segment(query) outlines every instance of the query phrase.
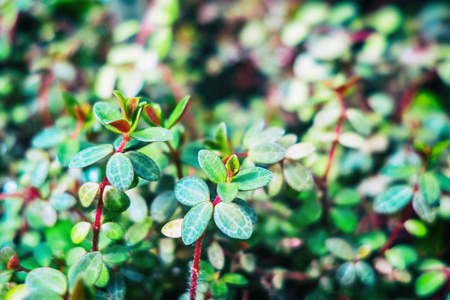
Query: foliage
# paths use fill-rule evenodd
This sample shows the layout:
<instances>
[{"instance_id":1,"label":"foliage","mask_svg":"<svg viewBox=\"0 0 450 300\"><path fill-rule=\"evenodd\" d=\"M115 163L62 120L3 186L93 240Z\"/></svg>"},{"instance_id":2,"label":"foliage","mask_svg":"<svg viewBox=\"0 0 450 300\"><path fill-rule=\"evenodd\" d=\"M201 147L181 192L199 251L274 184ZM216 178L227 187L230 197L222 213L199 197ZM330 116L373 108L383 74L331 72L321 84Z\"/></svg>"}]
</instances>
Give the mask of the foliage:
<instances>
[{"instance_id":1,"label":"foliage","mask_svg":"<svg viewBox=\"0 0 450 300\"><path fill-rule=\"evenodd\" d=\"M450 139L449 96L450 76L449 40L450 6L443 2L410 2L407 7L387 3L299 1L189 1L167 0L142 1L131 4L126 1L5 1L1 2L0 70L0 230L0 299L388 299L449 299Z\"/></svg>"}]
</instances>

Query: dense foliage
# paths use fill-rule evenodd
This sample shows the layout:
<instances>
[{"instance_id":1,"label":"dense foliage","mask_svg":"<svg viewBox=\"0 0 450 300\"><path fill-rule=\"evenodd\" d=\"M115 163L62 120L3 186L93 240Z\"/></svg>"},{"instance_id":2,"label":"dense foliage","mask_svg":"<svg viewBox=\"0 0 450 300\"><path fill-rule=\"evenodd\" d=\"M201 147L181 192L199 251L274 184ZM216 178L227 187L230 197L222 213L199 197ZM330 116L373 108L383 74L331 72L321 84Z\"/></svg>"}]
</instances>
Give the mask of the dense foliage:
<instances>
[{"instance_id":1,"label":"dense foliage","mask_svg":"<svg viewBox=\"0 0 450 300\"><path fill-rule=\"evenodd\" d=\"M269 0L212 1L174 0L130 1L0 0L0 139L0 249L0 299L418 299L450 299L450 146L450 4L442 2L412 2L401 6L378 1L372 3Z\"/></svg>"}]
</instances>

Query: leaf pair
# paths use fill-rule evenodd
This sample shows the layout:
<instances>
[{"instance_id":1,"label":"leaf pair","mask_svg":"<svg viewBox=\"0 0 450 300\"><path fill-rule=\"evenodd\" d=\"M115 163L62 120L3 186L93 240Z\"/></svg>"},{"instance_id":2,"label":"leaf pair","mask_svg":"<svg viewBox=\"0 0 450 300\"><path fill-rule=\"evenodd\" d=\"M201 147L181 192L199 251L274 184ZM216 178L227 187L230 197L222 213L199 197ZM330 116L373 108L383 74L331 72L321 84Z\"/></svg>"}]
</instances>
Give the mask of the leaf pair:
<instances>
[{"instance_id":1,"label":"leaf pair","mask_svg":"<svg viewBox=\"0 0 450 300\"><path fill-rule=\"evenodd\" d=\"M249 149L248 154L249 158L256 163L267 164L272 164L278 162L284 158L286 154L286 149L280 145L276 143L284 134L285 132L283 129L274 127L263 130L264 126L264 122L260 122L249 129L246 133L244 137L244 145Z\"/></svg>"},{"instance_id":2,"label":"leaf pair","mask_svg":"<svg viewBox=\"0 0 450 300\"><path fill-rule=\"evenodd\" d=\"M162 116L162 112L161 108L159 104L153 103L146 104L143 108L144 115L144 120L151 125L156 126L160 126L169 129L171 128L181 120L186 113L189 104L190 96L188 95L183 98L176 106L167 120Z\"/></svg>"}]
</instances>

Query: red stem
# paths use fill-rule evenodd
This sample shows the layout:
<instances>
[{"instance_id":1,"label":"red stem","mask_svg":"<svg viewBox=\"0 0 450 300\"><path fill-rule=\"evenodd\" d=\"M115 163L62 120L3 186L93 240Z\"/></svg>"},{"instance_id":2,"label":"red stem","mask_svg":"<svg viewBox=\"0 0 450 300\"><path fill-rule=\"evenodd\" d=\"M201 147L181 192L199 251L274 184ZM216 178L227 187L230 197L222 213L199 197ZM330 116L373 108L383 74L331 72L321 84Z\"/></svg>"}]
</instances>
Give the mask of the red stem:
<instances>
[{"instance_id":1,"label":"red stem","mask_svg":"<svg viewBox=\"0 0 450 300\"><path fill-rule=\"evenodd\" d=\"M219 195L217 195L213 203L213 207L215 207L218 203L222 202L222 201Z\"/></svg>"},{"instance_id":2,"label":"red stem","mask_svg":"<svg viewBox=\"0 0 450 300\"><path fill-rule=\"evenodd\" d=\"M103 206L103 191L105 187L109 184L109 182L106 176L105 176L102 183L100 184L99 197L93 229L93 233L92 252L97 251L98 251L99 238L100 228L102 223L101 218L102 218ZM115 152L116 153L121 153L130 139L128 136L124 134L122 138L122 142L121 143Z\"/></svg>"},{"instance_id":3,"label":"red stem","mask_svg":"<svg viewBox=\"0 0 450 300\"><path fill-rule=\"evenodd\" d=\"M15 193L5 194L4 193L0 194L0 200L2 200L8 198L22 197L23 196L22 193L18 192Z\"/></svg>"},{"instance_id":4,"label":"red stem","mask_svg":"<svg viewBox=\"0 0 450 300\"><path fill-rule=\"evenodd\" d=\"M196 245L194 257L194 262L191 270L190 291L189 289L190 295L190 300L194 300L196 299L196 295L198 282L198 276L200 272L200 259L201 255L202 243L204 235L203 235L197 240Z\"/></svg>"}]
</instances>

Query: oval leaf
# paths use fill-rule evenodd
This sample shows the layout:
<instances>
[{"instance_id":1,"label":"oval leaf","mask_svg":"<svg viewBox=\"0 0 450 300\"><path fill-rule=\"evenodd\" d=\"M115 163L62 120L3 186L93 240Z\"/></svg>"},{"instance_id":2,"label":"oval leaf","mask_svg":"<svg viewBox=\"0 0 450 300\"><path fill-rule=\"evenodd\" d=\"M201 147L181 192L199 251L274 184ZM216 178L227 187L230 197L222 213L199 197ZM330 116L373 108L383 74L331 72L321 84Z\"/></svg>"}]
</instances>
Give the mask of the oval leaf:
<instances>
[{"instance_id":1,"label":"oval leaf","mask_svg":"<svg viewBox=\"0 0 450 300\"><path fill-rule=\"evenodd\" d=\"M173 220L164 225L161 231L165 236L172 238L180 238L182 235L181 230L183 219L177 219Z\"/></svg>"},{"instance_id":2,"label":"oval leaf","mask_svg":"<svg viewBox=\"0 0 450 300\"><path fill-rule=\"evenodd\" d=\"M100 186L98 183L94 182L88 182L84 184L83 184L79 190L79 196L81 204L85 207L89 207L95 199L97 196L100 190Z\"/></svg>"},{"instance_id":3,"label":"oval leaf","mask_svg":"<svg viewBox=\"0 0 450 300\"><path fill-rule=\"evenodd\" d=\"M230 203L220 202L215 206L214 213L214 219L216 224L221 231L228 236L234 238L243 239L247 239L251 237L253 230L252 220L250 218L240 206L234 203Z\"/></svg>"},{"instance_id":4,"label":"oval leaf","mask_svg":"<svg viewBox=\"0 0 450 300\"><path fill-rule=\"evenodd\" d=\"M209 180L217 184L219 182L225 182L227 178L227 172L225 166L219 156L213 152L208 150L201 150L198 154L198 160L201 167L203 171Z\"/></svg>"},{"instance_id":5,"label":"oval leaf","mask_svg":"<svg viewBox=\"0 0 450 300\"><path fill-rule=\"evenodd\" d=\"M168 141L173 139L173 136L171 132L167 129L159 127L151 127L143 130L137 131L130 135L133 138L141 141L148 142L155 142Z\"/></svg>"},{"instance_id":6,"label":"oval leaf","mask_svg":"<svg viewBox=\"0 0 450 300\"><path fill-rule=\"evenodd\" d=\"M350 244L348 244L345 240L338 238L330 238L326 240L326 248L335 256L345 260L350 260L354 259L355 255L354 251Z\"/></svg>"},{"instance_id":7,"label":"oval leaf","mask_svg":"<svg viewBox=\"0 0 450 300\"><path fill-rule=\"evenodd\" d=\"M121 240L124 235L125 231L123 227L119 224L114 222L108 222L101 225L101 230L104 234L104 235L110 239L115 240Z\"/></svg>"},{"instance_id":8,"label":"oval leaf","mask_svg":"<svg viewBox=\"0 0 450 300\"><path fill-rule=\"evenodd\" d=\"M166 128L170 128L169 129L181 120L187 111L188 106L190 98L190 97L191 96L187 95L179 102L173 111L166 123Z\"/></svg>"},{"instance_id":9,"label":"oval leaf","mask_svg":"<svg viewBox=\"0 0 450 300\"><path fill-rule=\"evenodd\" d=\"M291 146L287 149L285 157L294 160L298 160L303 158L309 155L315 151L316 149L314 145L308 142L303 142L305 143L299 143Z\"/></svg>"},{"instance_id":10,"label":"oval leaf","mask_svg":"<svg viewBox=\"0 0 450 300\"><path fill-rule=\"evenodd\" d=\"M28 273L26 279L25 284L27 288L30 292L38 291L42 289L49 290L61 295L67 294L66 293L68 285L66 276L61 272L55 269L47 267L43 267L41 268L37 268Z\"/></svg>"},{"instance_id":11,"label":"oval leaf","mask_svg":"<svg viewBox=\"0 0 450 300\"><path fill-rule=\"evenodd\" d=\"M112 154L114 150L112 145L104 144L105 145L100 145L88 148L76 154L72 159L69 164L69 168L83 168L87 166L91 165L95 163Z\"/></svg>"},{"instance_id":12,"label":"oval leaf","mask_svg":"<svg viewBox=\"0 0 450 300\"><path fill-rule=\"evenodd\" d=\"M103 199L105 208L113 212L120 213L126 210L130 205L130 200L127 194L111 186L106 186L104 189L103 195Z\"/></svg>"},{"instance_id":13,"label":"oval leaf","mask_svg":"<svg viewBox=\"0 0 450 300\"><path fill-rule=\"evenodd\" d=\"M193 206L201 202L210 200L210 195L208 187L206 183L202 179L195 177L186 177L177 182L175 186L174 193L177 200L184 205Z\"/></svg>"},{"instance_id":14,"label":"oval leaf","mask_svg":"<svg viewBox=\"0 0 450 300\"><path fill-rule=\"evenodd\" d=\"M289 160L291 159L286 159L283 163L283 173L285 177L286 182L288 183L290 187L299 192L311 190L313 188L314 184L313 178L309 170L297 161Z\"/></svg>"},{"instance_id":15,"label":"oval leaf","mask_svg":"<svg viewBox=\"0 0 450 300\"><path fill-rule=\"evenodd\" d=\"M275 143L271 143L269 144L262 144L250 149L248 153L249 158L256 163L267 164L272 164L277 162L281 160L285 157L286 153L285 149L279 145Z\"/></svg>"},{"instance_id":16,"label":"oval leaf","mask_svg":"<svg viewBox=\"0 0 450 300\"><path fill-rule=\"evenodd\" d=\"M253 208L244 200L239 198L237 198L233 200L234 203L241 207L244 211L250 218L251 219L253 224L257 223L258 219L257 215Z\"/></svg>"},{"instance_id":17,"label":"oval leaf","mask_svg":"<svg viewBox=\"0 0 450 300\"><path fill-rule=\"evenodd\" d=\"M84 241L88 234L91 228L91 224L83 221L78 223L72 228L71 235L72 240L75 244L79 244L83 241Z\"/></svg>"},{"instance_id":18,"label":"oval leaf","mask_svg":"<svg viewBox=\"0 0 450 300\"><path fill-rule=\"evenodd\" d=\"M50 204L54 209L59 211L66 210L70 208L76 204L76 199L71 195L67 193L57 193L59 194L55 194L50 197Z\"/></svg>"},{"instance_id":19,"label":"oval leaf","mask_svg":"<svg viewBox=\"0 0 450 300\"><path fill-rule=\"evenodd\" d=\"M150 212L152 219L158 222L163 222L169 219L174 213L178 206L178 202L175 198L174 193L170 191L168 191L158 195L153 201L151 205Z\"/></svg>"},{"instance_id":20,"label":"oval leaf","mask_svg":"<svg viewBox=\"0 0 450 300\"><path fill-rule=\"evenodd\" d=\"M273 177L272 173L266 169L258 167L252 167L242 171L235 177L233 177L232 182L238 184L239 190L245 191L252 190L266 186L270 182Z\"/></svg>"},{"instance_id":21,"label":"oval leaf","mask_svg":"<svg viewBox=\"0 0 450 300\"><path fill-rule=\"evenodd\" d=\"M440 195L440 188L438 180L432 174L427 172L427 173L422 174L419 179L419 190L427 204L431 205L437 201L439 199Z\"/></svg>"},{"instance_id":22,"label":"oval leaf","mask_svg":"<svg viewBox=\"0 0 450 300\"><path fill-rule=\"evenodd\" d=\"M134 171L136 175L146 180L151 181L157 181L161 178L159 167L151 158L144 154L139 152L131 151L126 153L131 162L133 166Z\"/></svg>"},{"instance_id":23,"label":"oval leaf","mask_svg":"<svg viewBox=\"0 0 450 300\"><path fill-rule=\"evenodd\" d=\"M125 155L121 153L115 153L107 163L106 171L106 175L108 180L113 186L122 191L126 191L130 186L133 181L134 177L133 166L129 158Z\"/></svg>"},{"instance_id":24,"label":"oval leaf","mask_svg":"<svg viewBox=\"0 0 450 300\"><path fill-rule=\"evenodd\" d=\"M197 241L200 236L204 233L211 218L213 210L213 204L209 201L204 201L194 206L186 215L182 223L182 230L181 228L183 244L189 245Z\"/></svg>"},{"instance_id":25,"label":"oval leaf","mask_svg":"<svg viewBox=\"0 0 450 300\"><path fill-rule=\"evenodd\" d=\"M373 206L375 211L379 213L383 213L388 214L396 212L400 210L410 201L413 194L413 190L408 186L404 185L395 186L391 187L386 191L380 194L375 198Z\"/></svg>"},{"instance_id":26,"label":"oval leaf","mask_svg":"<svg viewBox=\"0 0 450 300\"><path fill-rule=\"evenodd\" d=\"M121 113L117 107L111 104L103 102L99 102L94 105L93 110L94 114L101 123L109 130L116 133L121 134L122 132L114 127L108 124L108 123L122 119L123 117Z\"/></svg>"},{"instance_id":27,"label":"oval leaf","mask_svg":"<svg viewBox=\"0 0 450 300\"><path fill-rule=\"evenodd\" d=\"M446 279L446 277L444 273L440 271L431 271L422 274L419 276L416 282L415 287L416 292L419 296L423 297L431 295L441 288L441 286L445 283Z\"/></svg>"},{"instance_id":28,"label":"oval leaf","mask_svg":"<svg viewBox=\"0 0 450 300\"><path fill-rule=\"evenodd\" d=\"M233 183L219 182L217 186L217 192L221 199L226 202L230 202L234 200L237 195L239 190L237 184Z\"/></svg>"}]
</instances>

